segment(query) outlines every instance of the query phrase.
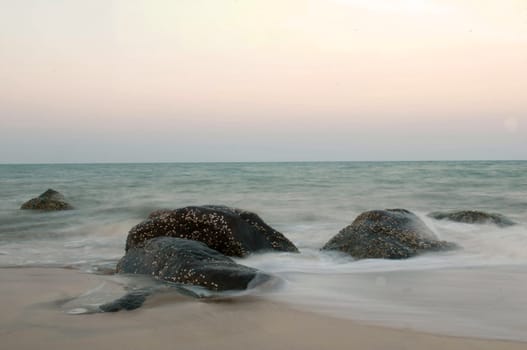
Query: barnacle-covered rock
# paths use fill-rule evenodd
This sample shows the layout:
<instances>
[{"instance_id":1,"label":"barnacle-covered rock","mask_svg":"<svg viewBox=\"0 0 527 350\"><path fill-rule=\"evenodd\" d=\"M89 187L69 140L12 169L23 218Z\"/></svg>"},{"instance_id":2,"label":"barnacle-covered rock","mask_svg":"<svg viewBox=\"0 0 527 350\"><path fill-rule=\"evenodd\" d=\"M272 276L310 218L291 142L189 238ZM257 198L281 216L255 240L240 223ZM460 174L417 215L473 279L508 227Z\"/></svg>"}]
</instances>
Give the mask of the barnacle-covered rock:
<instances>
[{"instance_id":1,"label":"barnacle-covered rock","mask_svg":"<svg viewBox=\"0 0 527 350\"><path fill-rule=\"evenodd\" d=\"M352 224L343 229L324 246L322 250L338 250L349 254L356 259L373 258L400 259L408 258L427 251L437 251L451 249L457 247L454 243L439 241L432 231L416 215L405 209L388 209L364 212L357 217Z\"/></svg>"},{"instance_id":2,"label":"barnacle-covered rock","mask_svg":"<svg viewBox=\"0 0 527 350\"><path fill-rule=\"evenodd\" d=\"M66 202L64 196L60 193L52 189L48 189L38 197L32 199L22 204L21 209L44 210L49 211L68 210L73 209L73 206Z\"/></svg>"},{"instance_id":3,"label":"barnacle-covered rock","mask_svg":"<svg viewBox=\"0 0 527 350\"><path fill-rule=\"evenodd\" d=\"M191 206L172 210L162 210L151 213L147 219L131 229L127 238L126 250L136 247L142 247L146 241L154 237L165 236L183 238L199 241L204 243L211 248L229 256L243 257L253 252L264 251L275 251L298 252L297 248L285 236L268 225L256 214L244 210L222 206Z\"/></svg>"},{"instance_id":4,"label":"barnacle-covered rock","mask_svg":"<svg viewBox=\"0 0 527 350\"><path fill-rule=\"evenodd\" d=\"M438 220L447 220L457 222L473 224L494 224L501 227L511 226L516 224L516 223L503 215L494 213L488 213L480 211L470 210L460 210L462 211L440 212L431 212L428 216Z\"/></svg>"},{"instance_id":5,"label":"barnacle-covered rock","mask_svg":"<svg viewBox=\"0 0 527 350\"><path fill-rule=\"evenodd\" d=\"M158 237L147 241L142 247L130 248L125 255L117 264L117 273L143 274L149 275L158 280L195 286L199 286L213 291L244 290L268 281L272 277L253 268L238 264L228 257L210 248L203 243L191 240L169 237Z\"/></svg>"}]
</instances>

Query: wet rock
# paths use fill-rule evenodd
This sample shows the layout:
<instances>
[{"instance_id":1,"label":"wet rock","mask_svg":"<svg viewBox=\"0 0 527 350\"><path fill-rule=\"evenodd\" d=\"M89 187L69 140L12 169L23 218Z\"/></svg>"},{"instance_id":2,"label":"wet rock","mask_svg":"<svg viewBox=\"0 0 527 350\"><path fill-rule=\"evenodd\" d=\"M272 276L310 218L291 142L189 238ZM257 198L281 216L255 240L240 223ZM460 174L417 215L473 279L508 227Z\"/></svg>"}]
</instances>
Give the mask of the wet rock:
<instances>
[{"instance_id":1,"label":"wet rock","mask_svg":"<svg viewBox=\"0 0 527 350\"><path fill-rule=\"evenodd\" d=\"M52 189L48 189L38 197L32 199L26 202L22 205L20 209L41 210L52 211L67 210L74 209L73 206L66 202L64 196L60 193Z\"/></svg>"},{"instance_id":2,"label":"wet rock","mask_svg":"<svg viewBox=\"0 0 527 350\"><path fill-rule=\"evenodd\" d=\"M150 295L149 291L140 290L131 292L116 300L104 304L99 306L99 311L106 312L116 312L122 310L128 310L128 311L136 309L142 306L146 299Z\"/></svg>"},{"instance_id":3,"label":"wet rock","mask_svg":"<svg viewBox=\"0 0 527 350\"><path fill-rule=\"evenodd\" d=\"M349 254L357 259L374 258L399 259L408 258L427 251L438 251L456 248L454 243L439 241L433 232L413 213L404 209L387 209L370 211L362 213L348 226L343 229L324 246L322 250L338 250Z\"/></svg>"},{"instance_id":4,"label":"wet rock","mask_svg":"<svg viewBox=\"0 0 527 350\"><path fill-rule=\"evenodd\" d=\"M500 214L492 213L488 213L480 211L468 210L461 210L463 211L439 212L435 212L428 214L428 216L438 220L448 220L456 222L466 223L473 224L494 224L501 227L511 226L516 224L515 222L504 216Z\"/></svg>"},{"instance_id":5,"label":"wet rock","mask_svg":"<svg viewBox=\"0 0 527 350\"><path fill-rule=\"evenodd\" d=\"M143 274L151 276L158 280L202 287L212 291L244 290L268 281L272 277L253 268L238 264L228 257L210 248L202 242L172 237L157 237L146 242L143 247L130 248L125 255L119 262L116 269L118 273ZM137 301L136 296L131 301ZM118 304L124 304L120 300Z\"/></svg>"},{"instance_id":6,"label":"wet rock","mask_svg":"<svg viewBox=\"0 0 527 350\"><path fill-rule=\"evenodd\" d=\"M147 240L155 237L164 236L183 238L199 241L227 256L242 257L254 252L271 251L298 252L297 248L285 236L268 225L256 214L244 210L222 206L192 206L173 210L162 210L151 213L147 220L142 222L131 229L127 238L126 249L143 246Z\"/></svg>"}]
</instances>

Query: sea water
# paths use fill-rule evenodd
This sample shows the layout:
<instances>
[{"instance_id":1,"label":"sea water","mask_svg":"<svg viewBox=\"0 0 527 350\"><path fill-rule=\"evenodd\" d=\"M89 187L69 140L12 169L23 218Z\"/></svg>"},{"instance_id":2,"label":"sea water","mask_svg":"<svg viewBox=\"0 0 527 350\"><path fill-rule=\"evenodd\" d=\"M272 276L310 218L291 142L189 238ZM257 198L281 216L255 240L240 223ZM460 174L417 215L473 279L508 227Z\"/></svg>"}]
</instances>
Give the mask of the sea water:
<instances>
[{"instance_id":1,"label":"sea water","mask_svg":"<svg viewBox=\"0 0 527 350\"><path fill-rule=\"evenodd\" d=\"M278 289L262 293L260 297L286 303L295 308L378 324L447 334L502 339L527 340L527 198L527 161L479 162L368 162L129 164L0 165L0 267L69 267L91 272L113 267L124 252L124 245L129 229L144 219L152 210L206 204L223 204L256 212L269 224L287 236L300 250L301 254L281 253L256 254L238 261L274 274L286 282ZM319 251L324 244L363 211L386 208L403 208L413 211L442 239L458 243L462 249L451 252L428 254L406 260L369 259L356 261L345 254ZM426 216L430 211L473 209L502 213L519 224L504 229L493 225L473 225L434 220ZM76 209L62 212L32 212L18 209L23 202L49 189L59 190Z\"/></svg>"}]
</instances>

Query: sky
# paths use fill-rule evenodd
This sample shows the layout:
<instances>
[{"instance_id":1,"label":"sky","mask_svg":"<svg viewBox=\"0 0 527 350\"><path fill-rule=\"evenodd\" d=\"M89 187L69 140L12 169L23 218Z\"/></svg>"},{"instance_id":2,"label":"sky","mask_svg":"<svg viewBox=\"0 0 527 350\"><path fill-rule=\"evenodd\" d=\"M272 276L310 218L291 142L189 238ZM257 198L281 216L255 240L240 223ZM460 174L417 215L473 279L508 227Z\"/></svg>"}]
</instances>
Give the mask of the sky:
<instances>
[{"instance_id":1,"label":"sky","mask_svg":"<svg viewBox=\"0 0 527 350\"><path fill-rule=\"evenodd\" d=\"M0 0L0 163L278 161L334 161L527 159L527 0L146 0Z\"/></svg>"}]
</instances>

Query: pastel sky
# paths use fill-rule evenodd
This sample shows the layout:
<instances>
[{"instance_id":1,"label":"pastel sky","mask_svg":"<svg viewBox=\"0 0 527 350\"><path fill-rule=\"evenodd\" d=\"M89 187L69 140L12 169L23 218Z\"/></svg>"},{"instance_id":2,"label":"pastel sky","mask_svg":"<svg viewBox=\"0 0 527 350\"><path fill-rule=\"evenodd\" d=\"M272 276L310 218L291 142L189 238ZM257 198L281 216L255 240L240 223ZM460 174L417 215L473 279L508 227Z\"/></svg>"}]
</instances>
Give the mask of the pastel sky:
<instances>
[{"instance_id":1,"label":"pastel sky","mask_svg":"<svg viewBox=\"0 0 527 350\"><path fill-rule=\"evenodd\" d=\"M527 159L527 0L129 0L0 0L0 163L103 162L361 160Z\"/></svg>"}]
</instances>

